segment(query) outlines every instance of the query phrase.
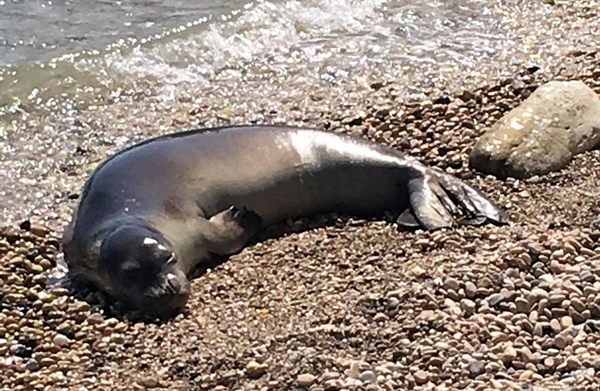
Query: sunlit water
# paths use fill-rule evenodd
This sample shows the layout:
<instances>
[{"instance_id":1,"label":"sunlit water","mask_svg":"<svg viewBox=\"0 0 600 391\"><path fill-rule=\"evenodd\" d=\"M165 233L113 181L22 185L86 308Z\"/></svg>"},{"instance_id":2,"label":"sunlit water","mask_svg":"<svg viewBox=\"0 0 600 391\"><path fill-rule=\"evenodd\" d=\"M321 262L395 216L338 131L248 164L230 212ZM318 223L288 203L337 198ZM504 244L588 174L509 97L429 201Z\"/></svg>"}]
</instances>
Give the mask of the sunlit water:
<instances>
[{"instance_id":1,"label":"sunlit water","mask_svg":"<svg viewBox=\"0 0 600 391\"><path fill-rule=\"evenodd\" d=\"M235 0L217 2L204 0L172 0L162 1L106 0L58 1L0 0L0 129L26 115L48 111L81 109L92 103L109 104L123 95L159 96L165 99L175 99L183 94L200 93L208 86L233 80L251 82L267 79L272 75L289 77L291 83L308 83L329 78L338 80L351 79L355 70L367 67L422 68L451 64L468 70L492 63L506 52L528 52L528 62L543 61L545 53L538 49L545 41L563 38L549 36L544 29L562 21L545 19L544 14L553 12L550 5L518 1L474 0L433 1L429 0L261 0L257 1ZM598 42L597 27L589 32L576 31L575 41ZM536 7L535 19L520 24L518 19L530 7ZM539 23L539 35L527 36L522 33L522 27L534 32Z\"/></svg>"}]
</instances>

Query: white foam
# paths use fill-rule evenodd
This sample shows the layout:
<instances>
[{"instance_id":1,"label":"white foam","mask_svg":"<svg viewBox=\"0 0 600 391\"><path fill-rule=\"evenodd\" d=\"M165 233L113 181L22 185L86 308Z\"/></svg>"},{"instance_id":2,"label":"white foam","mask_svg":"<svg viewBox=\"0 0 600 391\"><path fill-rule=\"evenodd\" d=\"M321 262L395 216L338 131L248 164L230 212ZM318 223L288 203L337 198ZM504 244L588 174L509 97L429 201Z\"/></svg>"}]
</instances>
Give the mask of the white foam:
<instances>
[{"instance_id":1,"label":"white foam","mask_svg":"<svg viewBox=\"0 0 600 391\"><path fill-rule=\"evenodd\" d=\"M242 9L234 10L223 18L187 27L183 26L175 32L165 35L164 42L158 41L149 45L138 46L128 54L112 53L106 57L107 68L127 78L157 80L163 87L166 99L172 95L172 85L181 88L181 83L189 83L198 86L206 85L216 76L228 75L238 79L242 75L234 69L243 61L261 60L270 55L286 53L295 45L300 45L300 50L314 51L315 41L336 34L342 37L371 33L378 28L382 17L378 9L386 2L382 0L368 0L357 2L350 0L291 0L280 3L264 0L259 0ZM311 57L320 54L312 53Z\"/></svg>"}]
</instances>

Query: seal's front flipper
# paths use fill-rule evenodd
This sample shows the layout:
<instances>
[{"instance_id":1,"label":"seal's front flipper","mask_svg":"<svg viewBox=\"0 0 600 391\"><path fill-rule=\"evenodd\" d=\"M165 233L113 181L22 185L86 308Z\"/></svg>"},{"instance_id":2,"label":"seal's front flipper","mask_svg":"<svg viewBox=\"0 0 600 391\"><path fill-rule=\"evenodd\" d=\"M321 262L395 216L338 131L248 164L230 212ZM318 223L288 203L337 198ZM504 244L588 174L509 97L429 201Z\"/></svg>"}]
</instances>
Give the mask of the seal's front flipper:
<instances>
[{"instance_id":1,"label":"seal's front flipper","mask_svg":"<svg viewBox=\"0 0 600 391\"><path fill-rule=\"evenodd\" d=\"M211 233L208 238L209 246L208 251L217 255L229 255L239 251L261 233L263 229L261 217L253 211L249 210L244 207L239 208L235 206L231 207L213 216L209 221L212 227Z\"/></svg>"},{"instance_id":2,"label":"seal's front flipper","mask_svg":"<svg viewBox=\"0 0 600 391\"><path fill-rule=\"evenodd\" d=\"M480 225L489 221L499 224L505 224L509 222L508 214L496 205L480 192L459 179L436 169L430 169L423 174L416 176L409 181L408 186L410 201L412 212L417 221L426 229L431 230L449 227L459 224Z\"/></svg>"}]
</instances>

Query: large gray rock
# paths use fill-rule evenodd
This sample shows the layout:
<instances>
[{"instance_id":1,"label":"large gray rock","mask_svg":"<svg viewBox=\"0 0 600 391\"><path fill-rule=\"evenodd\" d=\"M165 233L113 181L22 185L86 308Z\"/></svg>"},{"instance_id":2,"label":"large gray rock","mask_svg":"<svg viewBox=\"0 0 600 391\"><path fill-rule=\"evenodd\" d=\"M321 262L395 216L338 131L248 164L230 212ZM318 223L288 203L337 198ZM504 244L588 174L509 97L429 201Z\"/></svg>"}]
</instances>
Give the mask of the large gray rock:
<instances>
[{"instance_id":1,"label":"large gray rock","mask_svg":"<svg viewBox=\"0 0 600 391\"><path fill-rule=\"evenodd\" d=\"M545 174L565 167L575 155L600 145L600 99L593 90L580 81L551 81L541 86L519 106L508 113L477 141L470 156L470 166L481 172L503 178L509 177L522 178Z\"/></svg>"}]
</instances>

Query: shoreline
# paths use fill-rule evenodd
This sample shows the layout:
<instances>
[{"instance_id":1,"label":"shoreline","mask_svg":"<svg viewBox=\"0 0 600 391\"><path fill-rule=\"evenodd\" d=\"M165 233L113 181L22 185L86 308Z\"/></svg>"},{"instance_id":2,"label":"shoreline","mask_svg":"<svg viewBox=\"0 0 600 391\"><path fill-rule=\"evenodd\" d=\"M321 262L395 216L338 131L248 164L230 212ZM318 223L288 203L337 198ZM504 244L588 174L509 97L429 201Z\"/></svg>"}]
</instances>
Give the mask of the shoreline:
<instances>
[{"instance_id":1,"label":"shoreline","mask_svg":"<svg viewBox=\"0 0 600 391\"><path fill-rule=\"evenodd\" d=\"M282 80L275 80L272 86L266 85L264 90L253 90L255 84L245 87L233 85L220 92L218 86L212 88L207 96L189 97L172 102L163 102L155 98L137 100L131 99L103 106L95 106L81 112L29 118L24 129L11 134L0 142L3 152L0 158L0 172L4 174L5 186L0 188L0 198L3 202L0 219L14 226L28 219L57 231L65 224L75 198L91 170L103 159L122 148L150 137L193 128L243 124L283 124L314 127L335 131L344 131L396 146L429 164L451 166L416 147L432 137L418 133L419 141L411 143L405 140L414 136L416 128L412 125L407 129L404 123L412 111L431 111L436 100L442 102L484 93L489 89L501 89L512 83L513 96L553 78L566 80L582 76L581 61L588 67L600 56L597 51L575 51L575 56L565 58L561 64L549 64L546 69L513 64L501 77L489 81L451 89L444 85L428 87L418 83L408 87L403 80L389 80L389 75L363 70L358 80L333 86L321 83L305 91L294 88L281 90ZM504 113L517 104L514 98L498 91L488 95L486 99L508 98L512 101L481 116L482 123L467 121L464 125L470 129L460 142L460 150L453 150L455 160L466 167L469 138L473 140ZM390 136L390 131L402 131L403 143ZM455 174L471 177L472 173L459 171ZM453 107L454 115L466 108ZM443 131L445 125L428 131Z\"/></svg>"}]
</instances>

